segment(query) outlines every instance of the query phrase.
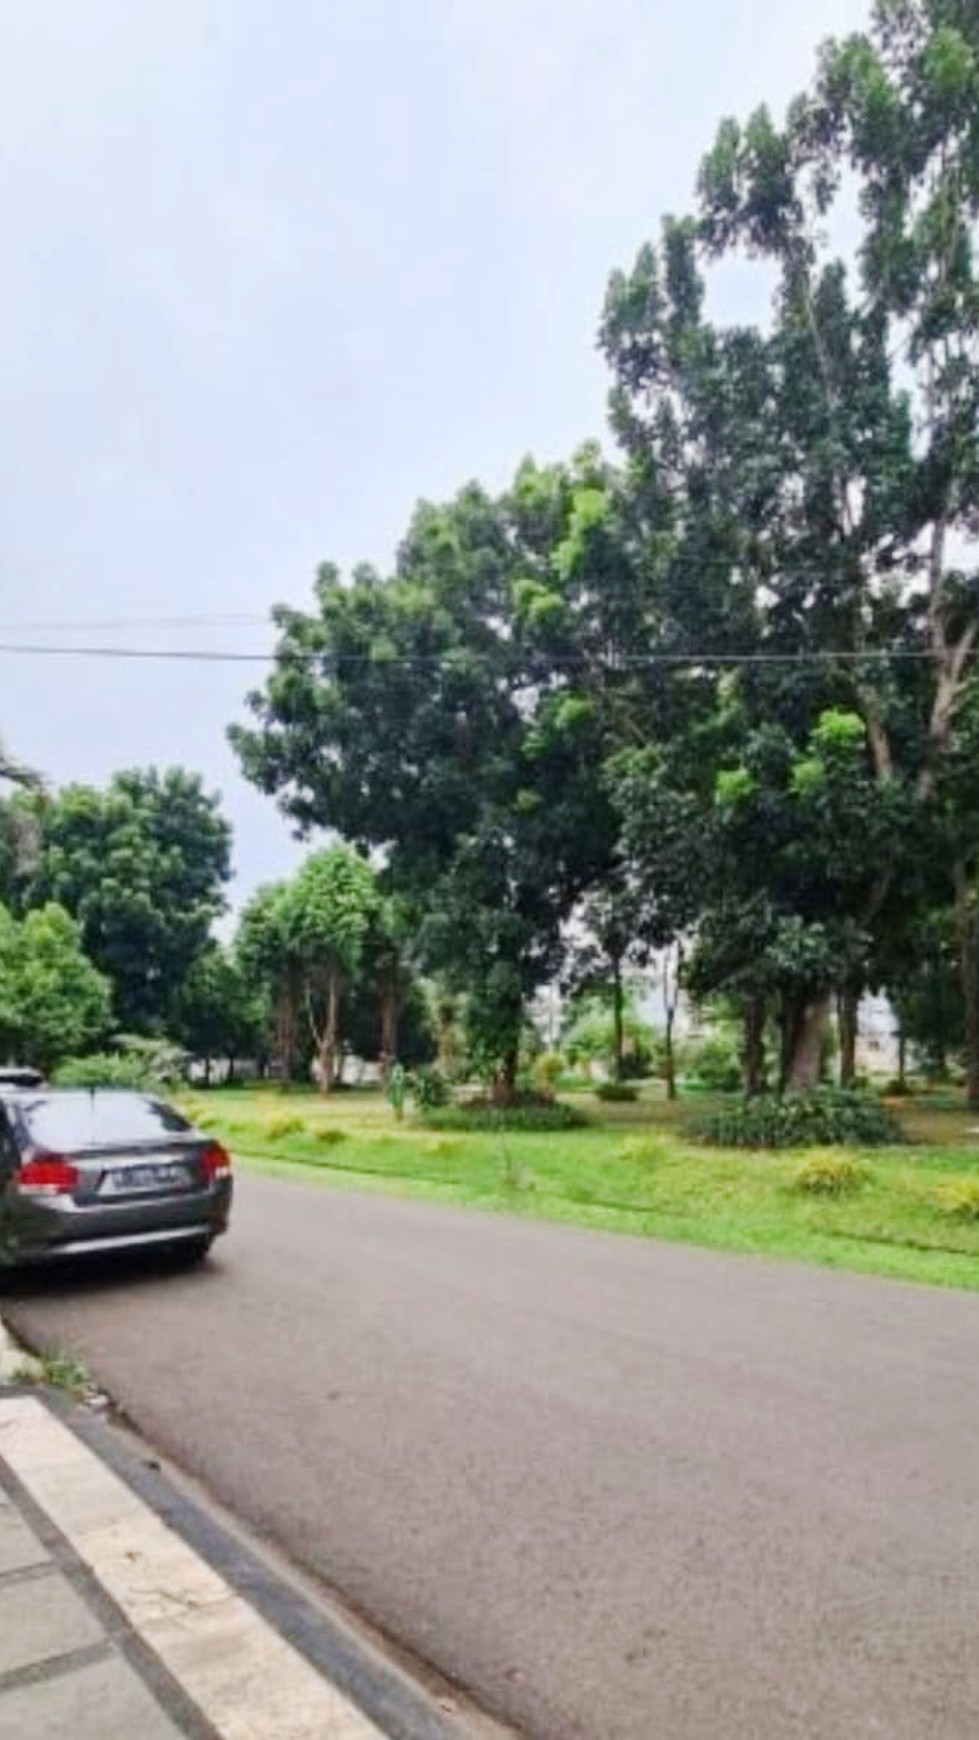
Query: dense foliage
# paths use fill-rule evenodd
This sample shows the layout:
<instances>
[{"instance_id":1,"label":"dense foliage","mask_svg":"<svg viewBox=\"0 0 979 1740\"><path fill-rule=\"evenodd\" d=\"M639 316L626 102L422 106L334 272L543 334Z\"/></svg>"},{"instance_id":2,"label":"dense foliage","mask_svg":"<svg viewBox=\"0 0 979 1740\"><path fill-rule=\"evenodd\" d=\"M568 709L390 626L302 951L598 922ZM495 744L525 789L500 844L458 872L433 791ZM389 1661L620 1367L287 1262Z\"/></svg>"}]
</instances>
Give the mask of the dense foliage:
<instances>
[{"instance_id":1,"label":"dense foliage","mask_svg":"<svg viewBox=\"0 0 979 1740\"><path fill-rule=\"evenodd\" d=\"M562 1102L556 1101L550 1104L522 1104L469 1106L451 1105L425 1111L422 1118L427 1128L440 1131L496 1131L549 1132L574 1129L584 1126L588 1121L582 1110Z\"/></svg>"},{"instance_id":2,"label":"dense foliage","mask_svg":"<svg viewBox=\"0 0 979 1740\"><path fill-rule=\"evenodd\" d=\"M111 984L115 1019L124 1030L135 1032L165 1031L174 1018L174 1002L189 971L207 945L212 924L224 907L224 886L230 874L230 828L220 813L218 798L206 794L198 777L180 770L119 773L105 790L73 785L36 804L39 843L20 896L26 906L53 899L67 909L79 923L86 953Z\"/></svg>"},{"instance_id":3,"label":"dense foliage","mask_svg":"<svg viewBox=\"0 0 979 1740\"><path fill-rule=\"evenodd\" d=\"M270 1043L288 1079L303 1079L313 1064L324 1092L339 1084L346 1049L378 1057L385 1075L396 1057L424 1064L433 1056L426 1013L410 958L410 933L398 904L384 896L381 881L363 854L344 844L310 856L293 879L260 890L242 913L237 942L235 971L263 1012Z\"/></svg>"},{"instance_id":4,"label":"dense foliage","mask_svg":"<svg viewBox=\"0 0 979 1740\"><path fill-rule=\"evenodd\" d=\"M696 1126L700 1138L716 1146L758 1149L774 1149L842 1144L860 1147L884 1146L902 1143L903 1137L897 1120L874 1094L825 1088L805 1095L763 1096L730 1102Z\"/></svg>"},{"instance_id":5,"label":"dense foliage","mask_svg":"<svg viewBox=\"0 0 979 1740\"><path fill-rule=\"evenodd\" d=\"M117 1052L93 1052L86 1055L66 1059L54 1072L53 1081L55 1086L67 1088L115 1088L142 1091L160 1090L163 1084L153 1070L151 1060L138 1054Z\"/></svg>"},{"instance_id":6,"label":"dense foliage","mask_svg":"<svg viewBox=\"0 0 979 1740\"><path fill-rule=\"evenodd\" d=\"M525 1012L534 992L574 957L576 982L604 977L612 1001L614 1074L625 1071L623 970L678 937L691 941L686 984L698 998L723 993L742 1021L744 1083L806 1091L819 1079L828 1014L839 1012L841 1080L855 1079L857 1005L867 988L890 987L909 1014L916 999L910 968L935 906L952 913L971 1095L979 1097L979 796L974 787L979 715L972 658L979 629L979 463L979 291L973 262L979 199L979 18L968 0L877 0L868 31L825 46L813 81L779 124L762 108L745 123L725 120L700 173L697 205L610 281L600 337L613 377L610 418L623 458L617 469L588 447L566 466L525 465L498 499L472 484L446 505L419 508L390 577L322 569L310 612L279 609L277 669L233 737L245 771L304 828L328 827L384 853L391 883L414 909L423 964L464 1000L470 1056L512 1094ZM769 318L726 327L709 318L711 273L736 254L761 261L776 285ZM833 251L857 209L861 234L848 254Z\"/></svg>"},{"instance_id":7,"label":"dense foliage","mask_svg":"<svg viewBox=\"0 0 979 1740\"><path fill-rule=\"evenodd\" d=\"M19 921L0 905L0 1055L48 1071L70 1054L98 1041L110 1027L110 989L107 981L88 960L82 948L80 928L62 907L51 902L30 911Z\"/></svg>"}]
</instances>

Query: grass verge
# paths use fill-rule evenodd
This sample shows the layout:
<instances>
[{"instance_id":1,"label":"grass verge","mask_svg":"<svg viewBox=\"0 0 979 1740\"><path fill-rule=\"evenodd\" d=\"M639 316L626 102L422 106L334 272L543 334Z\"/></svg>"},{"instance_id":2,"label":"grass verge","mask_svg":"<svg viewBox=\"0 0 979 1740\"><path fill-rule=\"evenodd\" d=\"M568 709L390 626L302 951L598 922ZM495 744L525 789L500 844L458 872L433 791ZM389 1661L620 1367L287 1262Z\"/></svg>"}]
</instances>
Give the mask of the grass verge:
<instances>
[{"instance_id":1,"label":"grass verge","mask_svg":"<svg viewBox=\"0 0 979 1740\"><path fill-rule=\"evenodd\" d=\"M585 1128L545 1133L506 1130L436 1133L396 1119L379 1095L346 1094L327 1101L268 1090L224 1090L192 1100L187 1109L226 1143L244 1167L344 1188L383 1191L476 1208L727 1250L797 1259L832 1267L979 1291L979 1139L970 1134L973 1115L954 1103L937 1109L916 1103L901 1117L916 1146L756 1153L700 1147L683 1131L681 1110L644 1095L637 1104L605 1105ZM814 1187L813 1180L838 1175L843 1163L843 1188Z\"/></svg>"}]
</instances>

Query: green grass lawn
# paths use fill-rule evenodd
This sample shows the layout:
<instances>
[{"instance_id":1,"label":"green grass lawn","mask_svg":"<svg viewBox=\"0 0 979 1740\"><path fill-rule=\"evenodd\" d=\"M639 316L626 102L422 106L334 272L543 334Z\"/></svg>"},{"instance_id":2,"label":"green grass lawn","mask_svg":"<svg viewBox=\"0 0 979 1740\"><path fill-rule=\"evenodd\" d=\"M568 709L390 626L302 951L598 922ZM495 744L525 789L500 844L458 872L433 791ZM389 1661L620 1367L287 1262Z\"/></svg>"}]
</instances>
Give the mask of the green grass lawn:
<instances>
[{"instance_id":1,"label":"green grass lawn","mask_svg":"<svg viewBox=\"0 0 979 1740\"><path fill-rule=\"evenodd\" d=\"M314 1095L270 1089L224 1089L188 1097L190 1113L226 1144L242 1166L339 1187L388 1191L479 1208L736 1251L763 1253L924 1282L979 1290L979 1136L969 1135L976 1116L952 1100L915 1102L901 1115L913 1146L844 1152L862 1168L857 1187L837 1198L807 1195L794 1182L800 1167L813 1151L758 1154L699 1147L685 1130L685 1122L705 1109L702 1098L674 1107L648 1092L638 1104L601 1106L588 1095L577 1099L593 1120L588 1128L557 1134L428 1132L407 1118L400 1125L380 1095L352 1091L323 1100Z\"/></svg>"}]
</instances>

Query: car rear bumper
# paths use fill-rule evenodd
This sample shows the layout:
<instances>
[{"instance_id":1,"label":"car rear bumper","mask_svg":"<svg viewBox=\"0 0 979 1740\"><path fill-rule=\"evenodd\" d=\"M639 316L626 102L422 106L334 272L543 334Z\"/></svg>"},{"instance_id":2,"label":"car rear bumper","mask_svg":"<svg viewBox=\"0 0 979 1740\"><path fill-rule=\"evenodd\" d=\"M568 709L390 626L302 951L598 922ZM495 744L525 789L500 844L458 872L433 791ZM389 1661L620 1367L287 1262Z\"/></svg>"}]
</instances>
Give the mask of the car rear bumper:
<instances>
[{"instance_id":1,"label":"car rear bumper","mask_svg":"<svg viewBox=\"0 0 979 1740\"><path fill-rule=\"evenodd\" d=\"M211 1189L178 1197L80 1205L69 1199L5 1202L0 1247L0 1263L8 1266L54 1260L81 1255L201 1241L215 1237L227 1229L232 1196L231 1179L221 1179Z\"/></svg>"}]
</instances>

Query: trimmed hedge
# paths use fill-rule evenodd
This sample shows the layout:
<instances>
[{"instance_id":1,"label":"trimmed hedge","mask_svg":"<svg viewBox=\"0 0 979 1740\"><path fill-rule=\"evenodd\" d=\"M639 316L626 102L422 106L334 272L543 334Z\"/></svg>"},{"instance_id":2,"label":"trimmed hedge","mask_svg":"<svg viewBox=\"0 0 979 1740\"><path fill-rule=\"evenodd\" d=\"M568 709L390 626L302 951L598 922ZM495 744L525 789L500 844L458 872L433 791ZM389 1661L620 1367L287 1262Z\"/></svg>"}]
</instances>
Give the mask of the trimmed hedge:
<instances>
[{"instance_id":1,"label":"trimmed hedge","mask_svg":"<svg viewBox=\"0 0 979 1740\"><path fill-rule=\"evenodd\" d=\"M450 1106L426 1112L421 1121L427 1129L442 1131L492 1132L501 1130L531 1132L563 1131L585 1126L589 1121L583 1112L562 1102L547 1104L514 1105L509 1107L475 1106Z\"/></svg>"},{"instance_id":2,"label":"trimmed hedge","mask_svg":"<svg viewBox=\"0 0 979 1740\"><path fill-rule=\"evenodd\" d=\"M629 1103L636 1102L639 1098L639 1091L637 1087L626 1082L610 1080L599 1084L594 1090L596 1097L601 1101L608 1103Z\"/></svg>"},{"instance_id":3,"label":"trimmed hedge","mask_svg":"<svg viewBox=\"0 0 979 1740\"><path fill-rule=\"evenodd\" d=\"M895 1116L872 1094L840 1089L818 1089L807 1095L763 1096L731 1103L695 1126L694 1133L709 1145L754 1149L771 1149L850 1144L866 1147L896 1145L906 1140Z\"/></svg>"}]
</instances>

